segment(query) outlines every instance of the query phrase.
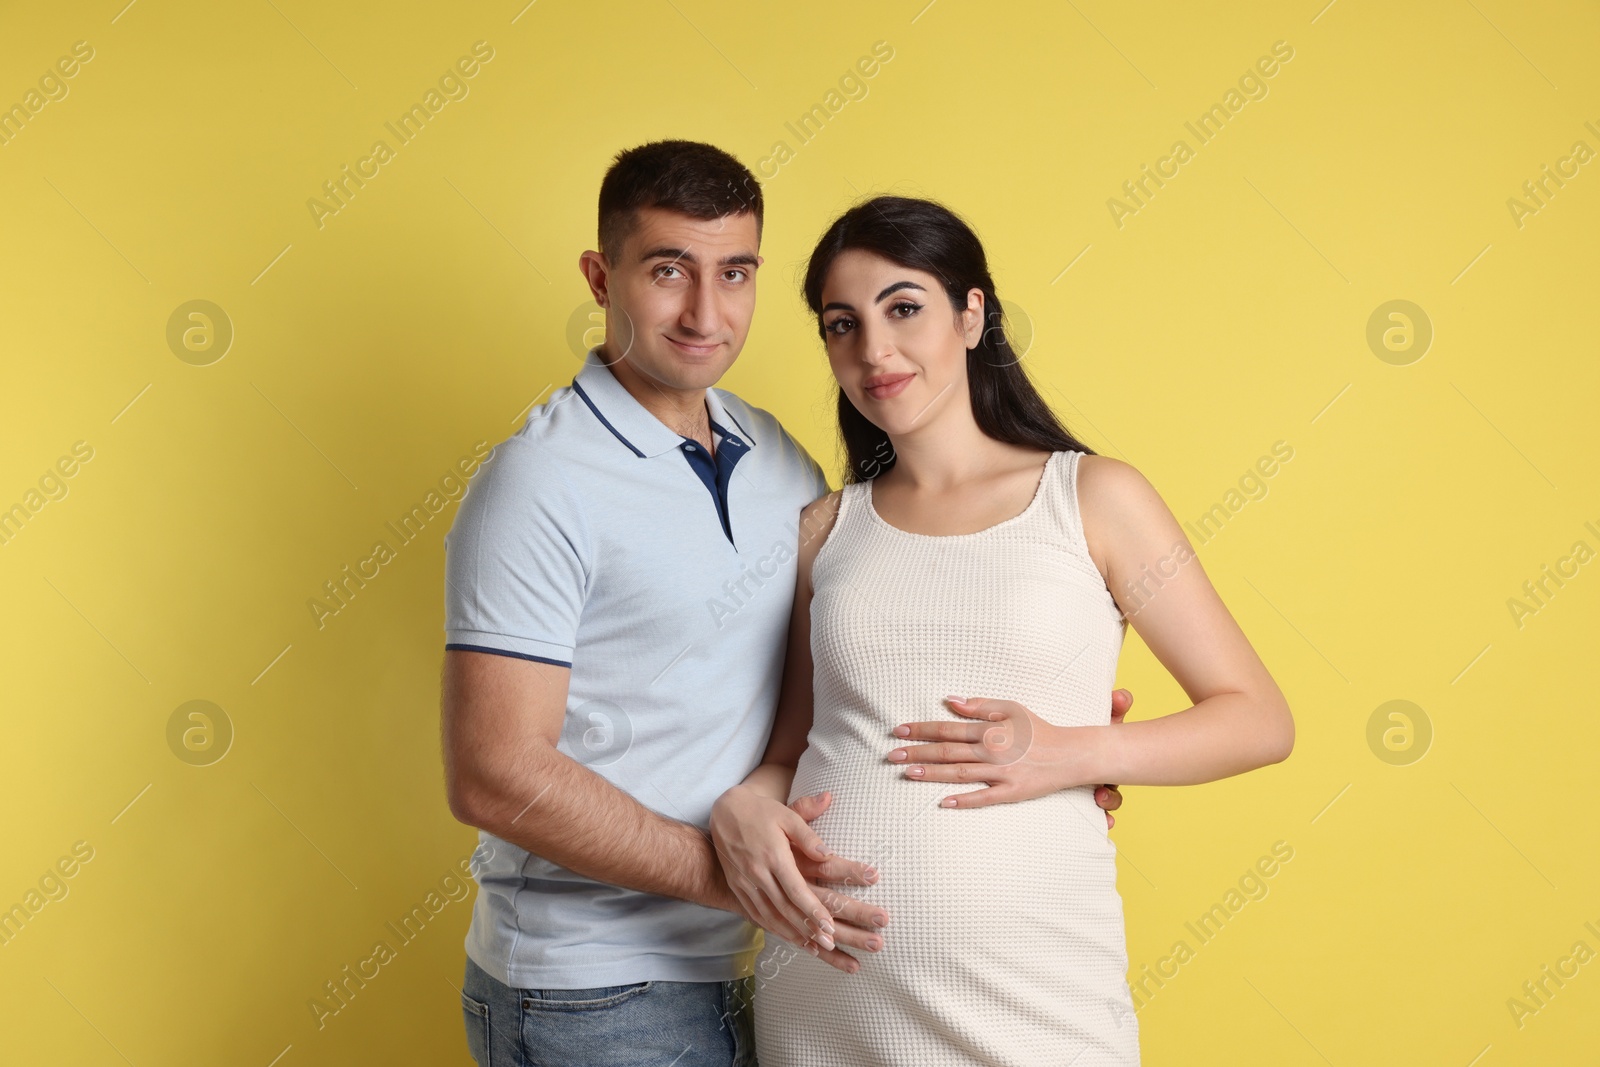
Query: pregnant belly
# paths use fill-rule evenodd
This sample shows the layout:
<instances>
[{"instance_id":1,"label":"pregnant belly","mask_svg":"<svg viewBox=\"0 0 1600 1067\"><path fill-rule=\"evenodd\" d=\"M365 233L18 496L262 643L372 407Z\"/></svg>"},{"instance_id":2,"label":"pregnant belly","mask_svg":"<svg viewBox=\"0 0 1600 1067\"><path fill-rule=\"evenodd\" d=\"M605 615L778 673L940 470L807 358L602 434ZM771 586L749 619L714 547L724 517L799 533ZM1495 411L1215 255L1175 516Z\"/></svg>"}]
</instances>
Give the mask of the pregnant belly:
<instances>
[{"instance_id":1,"label":"pregnant belly","mask_svg":"<svg viewBox=\"0 0 1600 1067\"><path fill-rule=\"evenodd\" d=\"M840 886L838 891L883 906L891 915L882 959L947 953L954 944L966 952L999 954L996 962L1014 966L1019 952L1062 951L1120 959L1124 951L1121 899L1116 890L1115 847L1107 836L1103 812L1094 804L1092 786L1080 787L1021 802L968 809L940 808L940 798L981 787L905 779L901 768L883 761L881 754L827 753L812 747L800 759L789 799L828 790L833 798L830 807L811 824L826 845L847 859L866 861L879 869L879 883L868 887Z\"/></svg>"}]
</instances>

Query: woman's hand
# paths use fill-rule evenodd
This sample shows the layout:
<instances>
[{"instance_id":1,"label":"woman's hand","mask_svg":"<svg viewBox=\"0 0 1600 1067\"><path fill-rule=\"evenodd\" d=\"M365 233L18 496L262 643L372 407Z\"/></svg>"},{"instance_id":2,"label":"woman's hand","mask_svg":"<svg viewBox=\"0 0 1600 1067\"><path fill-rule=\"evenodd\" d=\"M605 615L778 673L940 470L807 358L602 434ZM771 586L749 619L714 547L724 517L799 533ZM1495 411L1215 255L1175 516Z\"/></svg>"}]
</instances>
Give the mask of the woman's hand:
<instances>
[{"instance_id":1,"label":"woman's hand","mask_svg":"<svg viewBox=\"0 0 1600 1067\"><path fill-rule=\"evenodd\" d=\"M710 823L712 839L729 886L748 917L769 932L808 951L836 968L852 973L860 967L854 957L840 950L840 945L875 952L882 948L889 915L882 909L836 892L816 883L873 884L878 874L868 865L833 855L808 823L831 805L831 795L801 796L788 806L741 785L729 789L714 803Z\"/></svg>"},{"instance_id":2,"label":"woman's hand","mask_svg":"<svg viewBox=\"0 0 1600 1067\"><path fill-rule=\"evenodd\" d=\"M1059 727L1048 723L1014 700L945 698L955 713L984 721L980 723L922 722L899 725L894 731L897 738L938 742L895 749L889 754L890 761L904 764L906 776L915 780L960 783L988 782L990 787L945 797L943 807L976 807L1027 800L1088 782L1092 752L1086 731L1095 727ZM1096 804L1106 811L1108 829L1115 824L1110 812L1120 806L1122 797L1114 784L1095 789ZM1132 693L1119 689L1113 693L1112 724L1121 723L1132 703Z\"/></svg>"}]
</instances>

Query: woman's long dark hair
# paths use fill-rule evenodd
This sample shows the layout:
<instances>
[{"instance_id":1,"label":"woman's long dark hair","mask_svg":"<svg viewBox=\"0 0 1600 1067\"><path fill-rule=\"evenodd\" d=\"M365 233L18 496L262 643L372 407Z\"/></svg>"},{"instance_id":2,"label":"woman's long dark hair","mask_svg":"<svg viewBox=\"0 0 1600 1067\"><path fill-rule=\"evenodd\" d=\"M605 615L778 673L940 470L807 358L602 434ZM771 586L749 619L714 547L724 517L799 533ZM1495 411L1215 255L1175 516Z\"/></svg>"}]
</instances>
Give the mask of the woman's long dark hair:
<instances>
[{"instance_id":1,"label":"woman's long dark hair","mask_svg":"<svg viewBox=\"0 0 1600 1067\"><path fill-rule=\"evenodd\" d=\"M1003 308L994 287L981 242L971 228L948 208L929 200L884 195L855 206L837 219L821 237L811 256L802 289L808 305L817 316L819 336L828 341L821 317L822 292L827 273L838 255L852 248L871 252L904 266L934 275L941 281L954 312L966 309L968 290L979 287L983 294L987 323L979 344L966 354L972 411L977 425L985 435L1003 442L1051 451L1077 451L1096 454L1072 435L1040 395L1021 366L1004 330ZM840 432L849 462L844 483L869 480L893 466L896 459L887 433L863 416L839 388L837 401Z\"/></svg>"}]
</instances>

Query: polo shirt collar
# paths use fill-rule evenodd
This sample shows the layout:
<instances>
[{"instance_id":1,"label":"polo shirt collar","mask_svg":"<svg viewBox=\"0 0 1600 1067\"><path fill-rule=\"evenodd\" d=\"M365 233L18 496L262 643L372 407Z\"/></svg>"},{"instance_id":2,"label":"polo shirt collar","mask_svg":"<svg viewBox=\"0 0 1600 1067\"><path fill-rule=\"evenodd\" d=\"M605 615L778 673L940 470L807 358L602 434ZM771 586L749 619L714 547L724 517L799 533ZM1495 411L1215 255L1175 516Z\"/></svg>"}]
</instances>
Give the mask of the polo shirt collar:
<instances>
[{"instance_id":1,"label":"polo shirt collar","mask_svg":"<svg viewBox=\"0 0 1600 1067\"><path fill-rule=\"evenodd\" d=\"M627 391L614 375L596 347L586 352L584 365L574 377L573 388L591 410L617 439L637 456L651 458L680 447L687 439L663 423ZM740 436L745 445L753 448L756 444L748 429L739 423L721 402L714 387L706 389L706 406L714 431L725 436L731 434Z\"/></svg>"}]
</instances>

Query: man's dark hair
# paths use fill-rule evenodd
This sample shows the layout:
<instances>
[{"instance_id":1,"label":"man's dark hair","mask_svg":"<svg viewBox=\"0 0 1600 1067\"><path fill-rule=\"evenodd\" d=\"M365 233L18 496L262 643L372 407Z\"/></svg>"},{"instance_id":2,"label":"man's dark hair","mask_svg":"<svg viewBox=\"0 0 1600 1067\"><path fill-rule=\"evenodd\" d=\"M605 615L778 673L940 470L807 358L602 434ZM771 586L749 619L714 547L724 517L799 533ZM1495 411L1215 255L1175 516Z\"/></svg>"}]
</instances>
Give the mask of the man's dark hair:
<instances>
[{"instance_id":1,"label":"man's dark hair","mask_svg":"<svg viewBox=\"0 0 1600 1067\"><path fill-rule=\"evenodd\" d=\"M651 207L669 209L704 221L732 214L754 213L759 244L763 215L762 188L748 169L731 155L711 145L683 140L660 140L622 151L616 157L602 181L599 197L599 249L609 257L617 255L637 224L637 209Z\"/></svg>"}]
</instances>

